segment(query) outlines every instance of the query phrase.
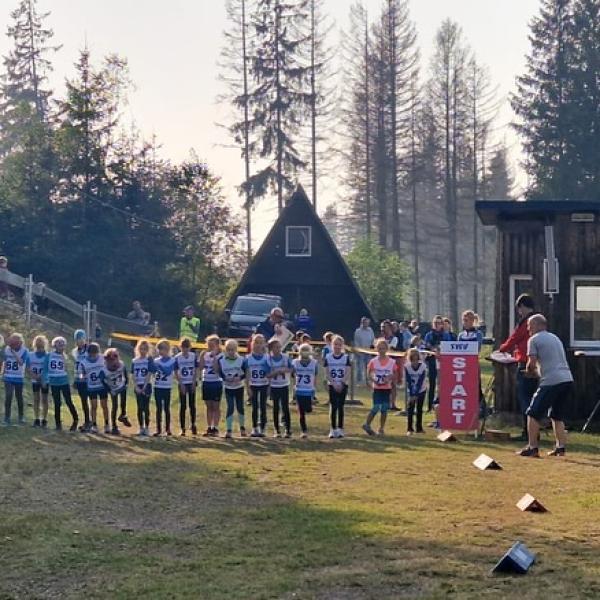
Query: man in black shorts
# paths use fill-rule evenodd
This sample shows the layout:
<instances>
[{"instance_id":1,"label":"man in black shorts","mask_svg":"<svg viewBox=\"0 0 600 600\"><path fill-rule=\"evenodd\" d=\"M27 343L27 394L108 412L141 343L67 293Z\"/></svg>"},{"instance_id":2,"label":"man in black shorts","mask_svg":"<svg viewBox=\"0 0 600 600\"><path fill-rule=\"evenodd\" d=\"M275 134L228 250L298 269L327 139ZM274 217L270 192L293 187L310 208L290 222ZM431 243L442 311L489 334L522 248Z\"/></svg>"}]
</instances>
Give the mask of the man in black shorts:
<instances>
[{"instance_id":1,"label":"man in black shorts","mask_svg":"<svg viewBox=\"0 0 600 600\"><path fill-rule=\"evenodd\" d=\"M529 318L527 323L530 336L528 343L527 354L528 359L525 371L526 376L536 377L539 369L540 380L538 387L526 412L528 419L528 429L529 445L516 453L522 456L533 457L539 457L538 441L540 428L540 421L547 416L551 418L555 435L556 445L555 449L547 454L551 456L564 456L566 439L564 420L566 404L570 397L573 385L573 377L566 359L565 351L561 340L553 334L547 331L547 322L544 316L536 314Z\"/></svg>"}]
</instances>

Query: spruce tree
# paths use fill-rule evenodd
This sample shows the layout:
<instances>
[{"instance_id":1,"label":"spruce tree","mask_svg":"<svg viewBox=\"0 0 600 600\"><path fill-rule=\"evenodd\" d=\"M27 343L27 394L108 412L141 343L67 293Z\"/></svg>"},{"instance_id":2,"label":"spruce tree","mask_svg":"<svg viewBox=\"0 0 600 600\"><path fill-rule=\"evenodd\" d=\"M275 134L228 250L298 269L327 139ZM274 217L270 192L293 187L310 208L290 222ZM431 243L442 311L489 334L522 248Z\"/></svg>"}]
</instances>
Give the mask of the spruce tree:
<instances>
[{"instance_id":1,"label":"spruce tree","mask_svg":"<svg viewBox=\"0 0 600 600\"><path fill-rule=\"evenodd\" d=\"M253 85L249 98L251 110L250 129L252 135L250 154L262 160L263 164L259 171L251 176L248 185L253 197L264 196L270 187L276 193L279 213L283 208L284 191L290 192L294 189L298 170L306 166L306 159L299 154L298 139L305 116L311 105L310 80L310 64L307 53L310 37L306 34L309 15L309 0L257 0L257 6L252 18L252 25L256 39L256 47L250 60Z\"/></svg>"},{"instance_id":2,"label":"spruce tree","mask_svg":"<svg viewBox=\"0 0 600 600\"><path fill-rule=\"evenodd\" d=\"M576 182L577 176L574 172L577 148L571 137L572 117L574 106L569 107L569 101L574 100L572 74L575 67L572 0L542 0L539 15L532 20L530 37L531 49L527 59L526 73L517 79L517 91L512 98L512 105L519 119L515 126L523 141L523 148L526 155L525 168L530 178L529 197L567 199L577 197L578 193Z\"/></svg>"}]
</instances>

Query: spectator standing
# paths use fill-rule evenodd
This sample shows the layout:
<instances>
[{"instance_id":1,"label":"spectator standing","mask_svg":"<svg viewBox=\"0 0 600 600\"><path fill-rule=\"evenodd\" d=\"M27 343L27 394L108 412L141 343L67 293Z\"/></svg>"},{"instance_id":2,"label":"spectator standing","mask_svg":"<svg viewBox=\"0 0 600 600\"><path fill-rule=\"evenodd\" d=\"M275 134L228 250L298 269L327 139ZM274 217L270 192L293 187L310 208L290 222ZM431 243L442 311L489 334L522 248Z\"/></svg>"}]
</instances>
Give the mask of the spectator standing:
<instances>
[{"instance_id":1,"label":"spectator standing","mask_svg":"<svg viewBox=\"0 0 600 600\"><path fill-rule=\"evenodd\" d=\"M184 308L182 320L180 322L180 330L179 335L180 339L186 337L194 341L198 341L200 334L200 319L194 316L194 309L191 305Z\"/></svg>"},{"instance_id":2,"label":"spectator standing","mask_svg":"<svg viewBox=\"0 0 600 600\"><path fill-rule=\"evenodd\" d=\"M534 300L529 294L522 294L517 298L516 305L516 310L519 318L519 322L514 331L507 340L500 345L499 352L512 353L513 357L517 362L517 374L516 378L517 392L517 396L521 412L523 416L523 423L522 440L528 441L527 422L528 421L526 412L531 402L533 396L538 386L538 382L537 378L525 374L527 359L527 346L529 338L529 334L527 322L529 318L534 312L535 305Z\"/></svg>"},{"instance_id":3,"label":"spectator standing","mask_svg":"<svg viewBox=\"0 0 600 600\"><path fill-rule=\"evenodd\" d=\"M538 444L540 428L540 423L547 415L551 419L555 436L555 447L552 451L548 452L548 456L565 456L566 433L564 423L567 403L571 395L573 384L573 377L567 361L563 344L557 336L547 331L547 322L544 316L540 314L536 314L529 317L527 324L530 336L527 348L527 362L525 375L540 376L538 387L527 410L529 443L525 448L517 453L522 456L535 457L539 456Z\"/></svg>"},{"instance_id":4,"label":"spectator standing","mask_svg":"<svg viewBox=\"0 0 600 600\"><path fill-rule=\"evenodd\" d=\"M132 303L132 310L128 313L127 318L129 320L138 323L142 325L148 325L150 321L150 313L144 311L140 301L136 300Z\"/></svg>"},{"instance_id":5,"label":"spectator standing","mask_svg":"<svg viewBox=\"0 0 600 600\"><path fill-rule=\"evenodd\" d=\"M9 295L9 288L7 282L3 279L2 279L0 274L0 298L4 299L8 299ZM0 270L2 274L8 274L8 259L4 256L0 256Z\"/></svg>"},{"instance_id":6,"label":"spectator standing","mask_svg":"<svg viewBox=\"0 0 600 600\"><path fill-rule=\"evenodd\" d=\"M413 335L410 330L408 322L404 321L399 324L399 336L400 348L402 351L406 351L410 348L411 342Z\"/></svg>"},{"instance_id":7,"label":"spectator standing","mask_svg":"<svg viewBox=\"0 0 600 600\"><path fill-rule=\"evenodd\" d=\"M257 326L256 332L264 336L266 341L270 340L277 332L279 326L283 324L284 318L284 314L282 309L278 307L274 307L271 311L269 317Z\"/></svg>"},{"instance_id":8,"label":"spectator standing","mask_svg":"<svg viewBox=\"0 0 600 600\"><path fill-rule=\"evenodd\" d=\"M355 348L364 349L369 349L373 347L375 340L375 335L373 330L370 325L370 319L366 317L362 317L360 325L355 331L353 341ZM356 377L357 383L366 383L366 369L370 359L370 356L364 353L356 353Z\"/></svg>"}]
</instances>

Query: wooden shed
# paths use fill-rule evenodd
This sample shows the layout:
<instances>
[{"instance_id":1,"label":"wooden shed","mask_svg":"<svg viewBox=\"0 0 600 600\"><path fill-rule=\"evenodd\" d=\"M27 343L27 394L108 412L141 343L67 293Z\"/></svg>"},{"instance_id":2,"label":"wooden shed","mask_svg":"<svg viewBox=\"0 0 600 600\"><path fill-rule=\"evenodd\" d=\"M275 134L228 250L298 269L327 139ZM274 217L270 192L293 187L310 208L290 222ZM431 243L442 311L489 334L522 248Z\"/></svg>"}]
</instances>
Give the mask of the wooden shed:
<instances>
[{"instance_id":1,"label":"wooden shed","mask_svg":"<svg viewBox=\"0 0 600 600\"><path fill-rule=\"evenodd\" d=\"M569 415L570 419L582 419L588 416L598 400L600 369L600 202L562 201L479 201L475 207L484 225L496 226L498 235L497 254L496 299L494 335L498 346L515 326L515 300L522 293L529 293L534 297L537 310L548 318L550 331L558 335L564 343L576 383L576 390ZM497 374L496 389L496 408L506 411L518 411L514 388L514 372L509 371Z\"/></svg>"},{"instance_id":2,"label":"wooden shed","mask_svg":"<svg viewBox=\"0 0 600 600\"><path fill-rule=\"evenodd\" d=\"M319 335L329 329L350 339L362 316L372 317L372 312L338 249L300 185L289 200L249 266L228 304L230 308L237 296L250 293L261 293L278 295L283 298L283 309L292 317L303 308L307 308L315 324L315 332Z\"/></svg>"}]
</instances>

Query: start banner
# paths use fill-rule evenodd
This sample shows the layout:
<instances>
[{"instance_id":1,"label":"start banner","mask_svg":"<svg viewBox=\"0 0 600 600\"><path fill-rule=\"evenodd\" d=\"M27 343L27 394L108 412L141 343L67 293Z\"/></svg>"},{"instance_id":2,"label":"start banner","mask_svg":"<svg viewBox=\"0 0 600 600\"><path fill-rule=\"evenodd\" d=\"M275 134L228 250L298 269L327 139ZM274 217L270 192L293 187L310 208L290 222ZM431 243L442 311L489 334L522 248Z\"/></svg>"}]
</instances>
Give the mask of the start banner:
<instances>
[{"instance_id":1,"label":"start banner","mask_svg":"<svg viewBox=\"0 0 600 600\"><path fill-rule=\"evenodd\" d=\"M439 410L439 421L442 429L471 431L478 428L480 392L480 382L479 351L477 342L459 341L441 342L440 355Z\"/></svg>"}]
</instances>

